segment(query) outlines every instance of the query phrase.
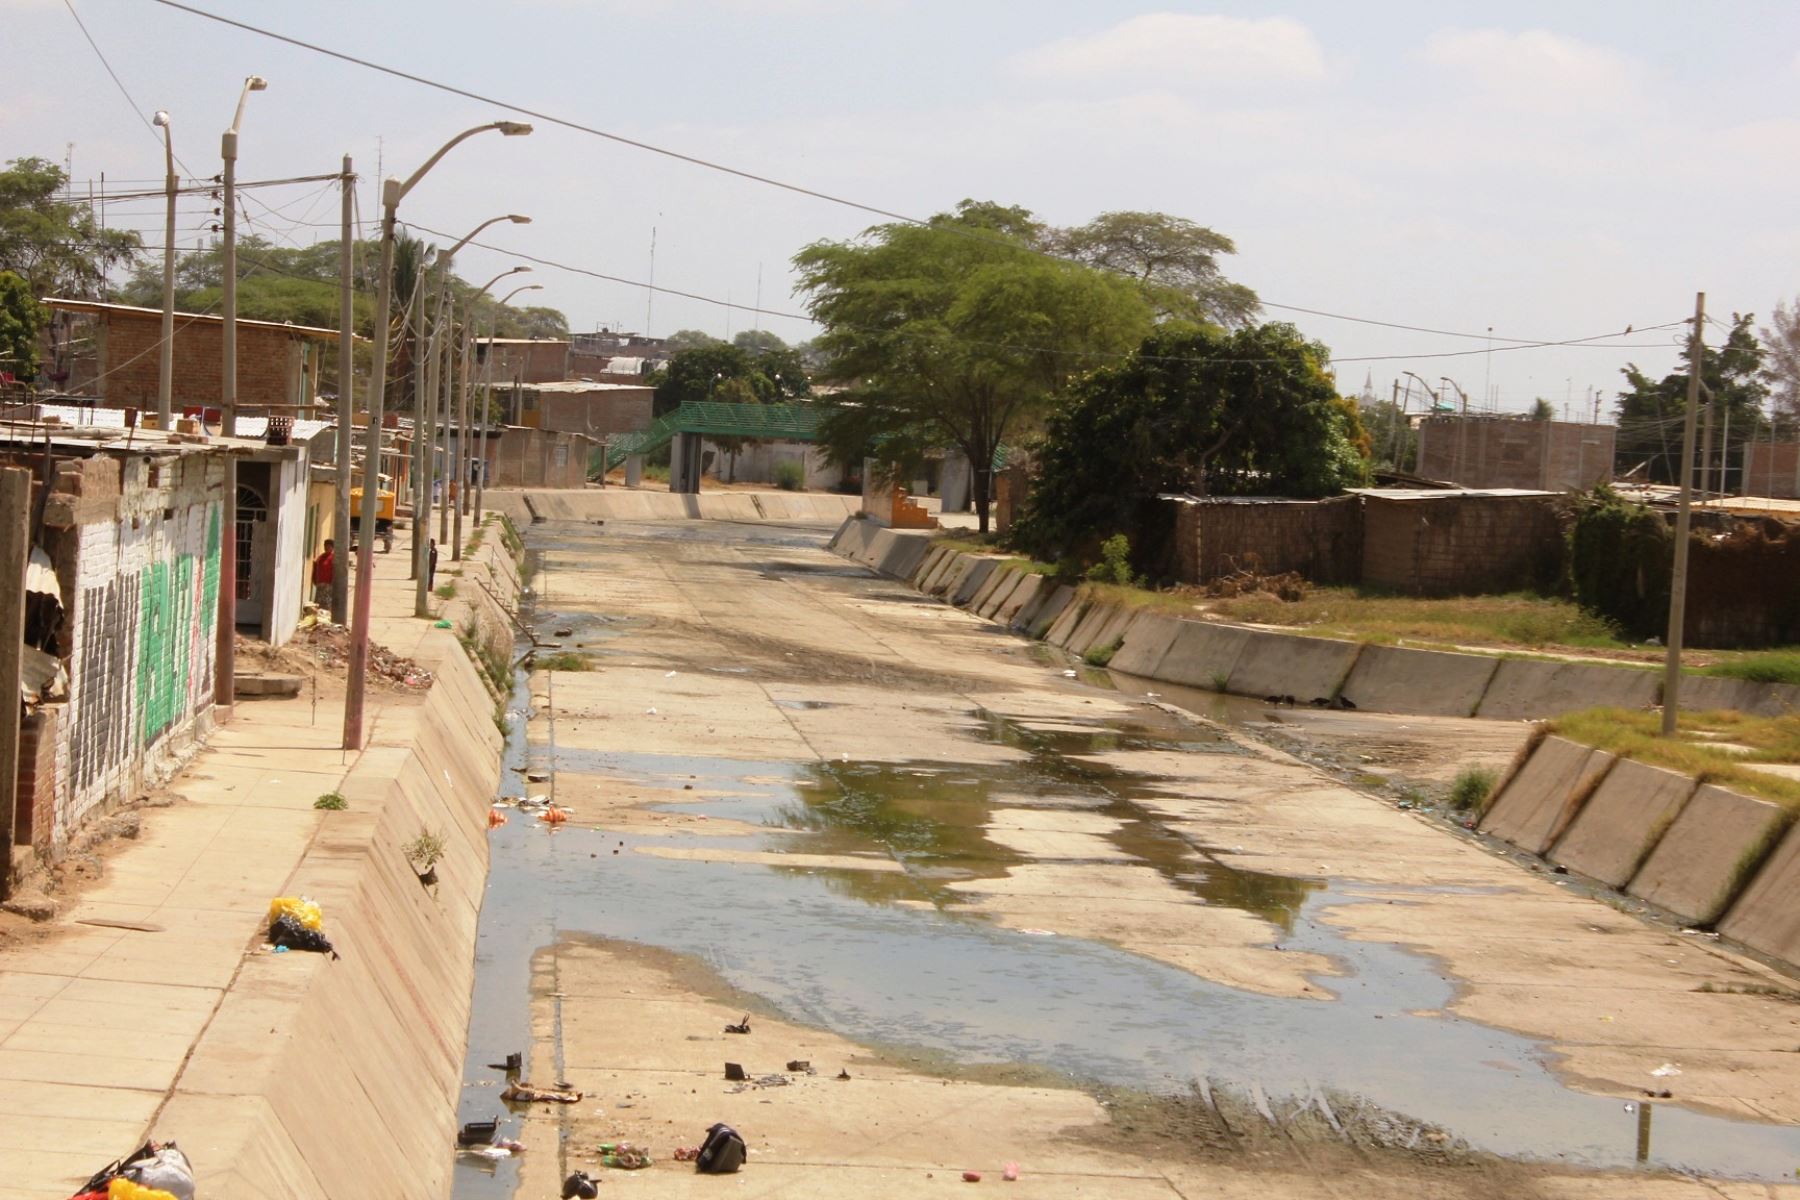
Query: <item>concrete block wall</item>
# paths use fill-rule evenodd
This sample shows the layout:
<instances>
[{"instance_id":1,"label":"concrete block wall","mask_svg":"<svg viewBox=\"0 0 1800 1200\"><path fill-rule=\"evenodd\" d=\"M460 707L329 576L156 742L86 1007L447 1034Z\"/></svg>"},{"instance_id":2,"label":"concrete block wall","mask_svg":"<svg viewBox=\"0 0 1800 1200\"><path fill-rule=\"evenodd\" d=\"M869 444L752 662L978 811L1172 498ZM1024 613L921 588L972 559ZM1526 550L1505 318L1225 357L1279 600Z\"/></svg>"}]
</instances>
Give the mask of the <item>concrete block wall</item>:
<instances>
[{"instance_id":1,"label":"concrete block wall","mask_svg":"<svg viewBox=\"0 0 1800 1200\"><path fill-rule=\"evenodd\" d=\"M1272 574L1297 571L1319 585L1352 584L1359 580L1362 567L1362 519L1360 499L1352 496L1323 501L1184 499L1175 504L1175 560L1177 575L1181 582L1203 584L1248 568Z\"/></svg>"},{"instance_id":2,"label":"concrete block wall","mask_svg":"<svg viewBox=\"0 0 1800 1200\"><path fill-rule=\"evenodd\" d=\"M50 842L53 849L97 809L144 791L171 773L209 725L212 701L224 466L219 456L194 454L153 466L145 458L98 458L64 463L52 496L69 503L47 506L46 547L56 567L66 606L63 640L70 676L64 736L59 740Z\"/></svg>"},{"instance_id":3,"label":"concrete block wall","mask_svg":"<svg viewBox=\"0 0 1800 1200\"><path fill-rule=\"evenodd\" d=\"M1464 496L1428 499L1388 499L1372 493L1364 497L1361 581L1366 586L1417 595L1460 595L1517 590L1553 569L1562 543L1553 497Z\"/></svg>"},{"instance_id":4,"label":"concrete block wall","mask_svg":"<svg viewBox=\"0 0 1800 1200\"><path fill-rule=\"evenodd\" d=\"M1614 426L1558 421L1531 421L1495 416L1430 416L1419 425L1418 474L1475 488L1584 489L1611 478L1616 430Z\"/></svg>"}]
</instances>

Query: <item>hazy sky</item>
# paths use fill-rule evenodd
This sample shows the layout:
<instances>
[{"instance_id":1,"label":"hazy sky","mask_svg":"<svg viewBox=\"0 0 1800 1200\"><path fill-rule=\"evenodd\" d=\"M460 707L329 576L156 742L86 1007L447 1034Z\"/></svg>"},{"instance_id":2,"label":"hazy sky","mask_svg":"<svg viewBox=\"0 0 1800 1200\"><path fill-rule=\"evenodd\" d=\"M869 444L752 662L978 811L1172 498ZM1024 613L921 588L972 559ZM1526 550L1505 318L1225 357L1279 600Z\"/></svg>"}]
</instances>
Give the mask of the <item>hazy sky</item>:
<instances>
[{"instance_id":1,"label":"hazy sky","mask_svg":"<svg viewBox=\"0 0 1800 1200\"><path fill-rule=\"evenodd\" d=\"M1333 347L1343 390L1387 389L1403 369L1456 379L1478 402L1491 386L1503 409L1615 390L1627 359L1659 374L1673 364L1670 329L1603 339L1600 348L1501 350L1505 338L1562 341L1681 320L1701 289L1720 318L1800 294L1800 4L1787 1L1364 2L1145 4L1058 0L517 0L478 4L460 0L194 0L199 7L594 127L908 215L926 216L969 197L1019 204L1064 225L1113 209L1158 209L1210 225L1238 243L1226 270L1273 303L1497 338L1443 337L1270 309ZM535 224L489 231L495 244L635 281L648 279L654 226L656 283L751 306L793 313L787 261L808 240L854 236L876 217L542 123L529 139L484 135L455 150L406 200L401 216L458 237L490 214L526 212ZM269 78L243 124L240 180L332 172L347 151L364 177L362 215L374 221L376 166L404 176L453 132L509 113L228 28L148 0L71 0L138 105L172 112L177 152L198 175L218 171L218 142L246 73ZM161 148L102 68L62 0L0 0L9 45L7 85L0 92L0 156L70 157L79 183L161 182ZM806 322L658 295L650 315L643 290L539 266L524 297L563 308L576 328L740 330L758 322L792 340L810 336ZM248 228L301 243L336 236L337 198L315 184L257 192ZM110 204L107 223L138 226L160 245L160 203ZM516 260L471 247L458 264L478 282ZM204 236L207 203L184 202L181 243Z\"/></svg>"}]
</instances>

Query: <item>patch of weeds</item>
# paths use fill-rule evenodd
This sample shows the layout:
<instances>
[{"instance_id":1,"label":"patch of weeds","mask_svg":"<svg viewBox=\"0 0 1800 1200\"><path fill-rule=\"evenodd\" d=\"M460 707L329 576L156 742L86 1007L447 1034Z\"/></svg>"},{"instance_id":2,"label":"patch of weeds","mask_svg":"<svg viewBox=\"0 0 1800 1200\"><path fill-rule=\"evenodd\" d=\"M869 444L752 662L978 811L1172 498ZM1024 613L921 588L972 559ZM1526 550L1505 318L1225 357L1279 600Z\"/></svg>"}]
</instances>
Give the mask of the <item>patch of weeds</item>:
<instances>
[{"instance_id":1,"label":"patch of weeds","mask_svg":"<svg viewBox=\"0 0 1800 1200\"><path fill-rule=\"evenodd\" d=\"M1661 737L1659 712L1603 707L1564 715L1547 724L1548 731L1579 743L1785 805L1792 812L1800 813L1800 782L1752 769L1747 763L1800 761L1800 713L1770 719L1732 711L1682 713L1676 737ZM1732 750L1716 744L1720 739L1748 749L1748 753Z\"/></svg>"},{"instance_id":2,"label":"patch of weeds","mask_svg":"<svg viewBox=\"0 0 1800 1200\"><path fill-rule=\"evenodd\" d=\"M436 862L441 860L447 850L447 842L441 833L422 828L417 836L401 848L403 853L416 872L422 875L432 870Z\"/></svg>"},{"instance_id":3,"label":"patch of weeds","mask_svg":"<svg viewBox=\"0 0 1800 1200\"><path fill-rule=\"evenodd\" d=\"M512 731L512 724L509 718L503 701L496 701L492 717L494 725L502 738L509 737Z\"/></svg>"},{"instance_id":4,"label":"patch of weeds","mask_svg":"<svg viewBox=\"0 0 1800 1200\"><path fill-rule=\"evenodd\" d=\"M533 664L536 669L548 671L577 672L590 670L590 661L587 655L574 651L565 650L537 656L533 658Z\"/></svg>"},{"instance_id":5,"label":"patch of weeds","mask_svg":"<svg viewBox=\"0 0 1800 1200\"><path fill-rule=\"evenodd\" d=\"M1100 546L1101 559L1089 567L1085 576L1091 582L1111 584L1124 587L1140 586L1140 582L1131 569L1129 539L1124 533L1117 533L1105 539Z\"/></svg>"},{"instance_id":6,"label":"patch of weeds","mask_svg":"<svg viewBox=\"0 0 1800 1200\"><path fill-rule=\"evenodd\" d=\"M1775 998L1791 1003L1800 1004L1800 992L1768 984L1756 983L1740 984L1728 983L1722 984L1706 981L1694 989L1695 992L1707 994L1745 995Z\"/></svg>"},{"instance_id":7,"label":"patch of weeds","mask_svg":"<svg viewBox=\"0 0 1800 1200\"><path fill-rule=\"evenodd\" d=\"M454 599L457 594L457 585L453 580L440 585L435 589L435 593L439 598L447 601Z\"/></svg>"},{"instance_id":8,"label":"patch of weeds","mask_svg":"<svg viewBox=\"0 0 1800 1200\"><path fill-rule=\"evenodd\" d=\"M1761 683L1800 684L1800 649L1788 648L1745 655L1701 669L1701 674L1726 677Z\"/></svg>"},{"instance_id":9,"label":"patch of weeds","mask_svg":"<svg viewBox=\"0 0 1800 1200\"><path fill-rule=\"evenodd\" d=\"M801 463L793 461L783 461L775 465L773 472L773 481L778 489L793 492L801 491L804 486L805 469Z\"/></svg>"},{"instance_id":10,"label":"patch of weeds","mask_svg":"<svg viewBox=\"0 0 1800 1200\"><path fill-rule=\"evenodd\" d=\"M334 791L320 795L313 804L314 809L320 810L341 811L348 808L347 800L339 793Z\"/></svg>"},{"instance_id":11,"label":"patch of weeds","mask_svg":"<svg viewBox=\"0 0 1800 1200\"><path fill-rule=\"evenodd\" d=\"M1213 673L1210 679L1212 690L1223 693L1227 691L1229 682L1229 672L1220 671Z\"/></svg>"},{"instance_id":12,"label":"patch of weeds","mask_svg":"<svg viewBox=\"0 0 1800 1200\"><path fill-rule=\"evenodd\" d=\"M1452 783L1446 798L1447 805L1455 811L1464 812L1478 809L1484 804L1498 780L1498 772L1488 768L1466 768L1459 772Z\"/></svg>"},{"instance_id":13,"label":"patch of weeds","mask_svg":"<svg viewBox=\"0 0 1800 1200\"><path fill-rule=\"evenodd\" d=\"M1083 655L1083 661L1092 667L1103 668L1107 666L1122 646L1123 636L1114 639L1108 644L1091 647Z\"/></svg>"}]
</instances>

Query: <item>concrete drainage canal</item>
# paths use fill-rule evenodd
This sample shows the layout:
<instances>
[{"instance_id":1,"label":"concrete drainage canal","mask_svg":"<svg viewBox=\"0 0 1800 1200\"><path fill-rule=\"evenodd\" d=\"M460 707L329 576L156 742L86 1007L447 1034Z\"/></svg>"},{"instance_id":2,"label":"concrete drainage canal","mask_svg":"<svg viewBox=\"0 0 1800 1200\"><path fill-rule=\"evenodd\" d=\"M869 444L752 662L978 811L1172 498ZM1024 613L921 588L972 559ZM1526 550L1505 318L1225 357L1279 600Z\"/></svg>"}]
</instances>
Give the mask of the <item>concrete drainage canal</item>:
<instances>
[{"instance_id":1,"label":"concrete drainage canal","mask_svg":"<svg viewBox=\"0 0 1800 1200\"><path fill-rule=\"evenodd\" d=\"M513 696L501 798L545 794L572 807L570 822L552 827L517 809L494 831L459 1120L499 1119L501 1136L518 1133L522 1115L500 1100L507 1054L532 1050L561 1079L562 1005L598 1002L547 990L533 963L549 948L572 943L652 947L700 965L769 1014L892 1054L935 1076L997 1078L1089 1090L1119 1112L1161 1104L1181 1111L1181 1134L1230 1142L1341 1143L1371 1154L1458 1156L1582 1168L1661 1169L1740 1179L1791 1180L1800 1164L1800 1133L1791 1127L1708 1116L1652 1094L1617 1098L1578 1091L1559 1079L1543 1043L1448 1013L1458 986L1434 961L1391 943L1346 938L1320 911L1395 900L1339 880L1261 874L1233 867L1158 815L1168 784L1156 772L1113 765L1177 754L1214 756L1228 773L1242 747L1202 726L1154 718L1026 721L963 702L968 755L896 761L743 759L642 744L559 744L561 674L538 678L539 712L524 678ZM1008 924L966 903L985 881L1005 880L1030 854L1030 837L995 837L996 815L1023 810L1096 831L1069 868L1130 862L1197 904L1241 912L1273 928L1276 950L1330 964L1290 995L1232 986L1098 938ZM458 1155L454 1193L465 1200L514 1194L522 1158L463 1154ZM572 798L574 781L641 802L600 808ZM556 1169L588 1167L591 1148L565 1132ZM581 599L550 561L547 586L559 611ZM777 698L784 714L843 701ZM562 529L558 553L601 535ZM618 1097L592 1095L575 1108L613 1110ZM625 649L662 675L671 659ZM666 1138L685 1145L701 1131L672 1128Z\"/></svg>"}]
</instances>

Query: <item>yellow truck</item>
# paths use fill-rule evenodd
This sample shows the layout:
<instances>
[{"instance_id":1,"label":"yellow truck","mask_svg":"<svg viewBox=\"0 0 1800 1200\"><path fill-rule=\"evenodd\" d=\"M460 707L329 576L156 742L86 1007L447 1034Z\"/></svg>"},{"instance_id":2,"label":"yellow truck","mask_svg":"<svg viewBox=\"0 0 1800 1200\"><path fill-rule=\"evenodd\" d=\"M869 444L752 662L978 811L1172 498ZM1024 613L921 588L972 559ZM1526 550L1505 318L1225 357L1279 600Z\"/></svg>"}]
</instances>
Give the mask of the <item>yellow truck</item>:
<instances>
[{"instance_id":1,"label":"yellow truck","mask_svg":"<svg viewBox=\"0 0 1800 1200\"><path fill-rule=\"evenodd\" d=\"M375 508L375 535L381 539L383 552L391 552L393 545L393 531L396 509L396 497L390 476L382 475ZM354 487L351 492L351 515L350 524L353 532L360 532L361 520L364 509L364 487Z\"/></svg>"}]
</instances>

